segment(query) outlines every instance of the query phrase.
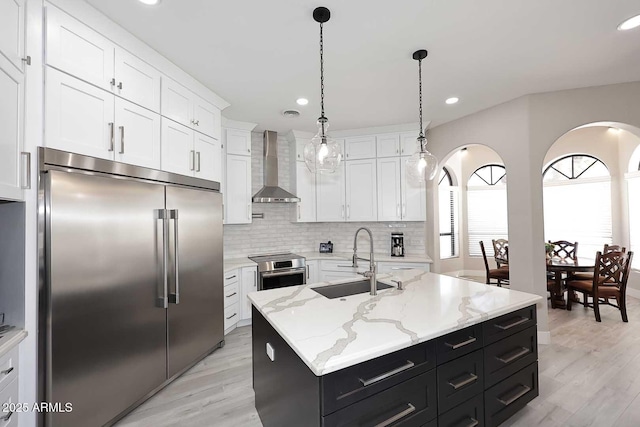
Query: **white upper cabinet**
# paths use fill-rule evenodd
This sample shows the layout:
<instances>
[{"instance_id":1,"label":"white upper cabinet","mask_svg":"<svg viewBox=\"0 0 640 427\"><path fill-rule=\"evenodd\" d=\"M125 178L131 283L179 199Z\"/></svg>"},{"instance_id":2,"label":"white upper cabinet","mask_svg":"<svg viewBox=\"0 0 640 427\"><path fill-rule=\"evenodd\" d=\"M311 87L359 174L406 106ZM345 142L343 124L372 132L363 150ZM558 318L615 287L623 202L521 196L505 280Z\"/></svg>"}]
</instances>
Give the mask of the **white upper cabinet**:
<instances>
[{"instance_id":1,"label":"white upper cabinet","mask_svg":"<svg viewBox=\"0 0 640 427\"><path fill-rule=\"evenodd\" d=\"M295 222L315 222L317 217L316 216L316 174L311 173L304 162L296 162L294 164L296 169L295 178L295 186L292 190L295 195L301 199L297 204L295 214Z\"/></svg>"},{"instance_id":2,"label":"white upper cabinet","mask_svg":"<svg viewBox=\"0 0 640 427\"><path fill-rule=\"evenodd\" d=\"M194 133L194 149L196 157L195 162L195 172L194 176L212 181L221 182L222 178L222 151L220 141L202 134Z\"/></svg>"},{"instance_id":3,"label":"white upper cabinet","mask_svg":"<svg viewBox=\"0 0 640 427\"><path fill-rule=\"evenodd\" d=\"M5 58L0 56L0 198L15 199L22 199L21 185L26 185L20 182L20 153L22 149L23 125L24 75Z\"/></svg>"},{"instance_id":4,"label":"white upper cabinet","mask_svg":"<svg viewBox=\"0 0 640 427\"><path fill-rule=\"evenodd\" d=\"M378 217L377 213L378 209L377 198L377 162L375 158L366 160L346 161L346 217L347 221L377 221Z\"/></svg>"},{"instance_id":5,"label":"white upper cabinet","mask_svg":"<svg viewBox=\"0 0 640 427\"><path fill-rule=\"evenodd\" d=\"M20 70L23 70L23 64L22 59L24 56L24 10L25 0L2 0L0 3L0 54L4 56L10 63Z\"/></svg>"},{"instance_id":6,"label":"white upper cabinet","mask_svg":"<svg viewBox=\"0 0 640 427\"><path fill-rule=\"evenodd\" d=\"M292 150L295 157L295 161L300 162L304 162L304 150L307 144L309 143L310 139L301 138L297 138L295 142L290 148Z\"/></svg>"},{"instance_id":7,"label":"white upper cabinet","mask_svg":"<svg viewBox=\"0 0 640 427\"><path fill-rule=\"evenodd\" d=\"M226 135L226 150L228 154L250 156L251 154L251 131L232 129L225 129Z\"/></svg>"},{"instance_id":8,"label":"white upper cabinet","mask_svg":"<svg viewBox=\"0 0 640 427\"><path fill-rule=\"evenodd\" d=\"M418 147L417 142L418 132L404 132L400 134L400 154L404 156L409 156L417 152Z\"/></svg>"},{"instance_id":9,"label":"white upper cabinet","mask_svg":"<svg viewBox=\"0 0 640 427\"><path fill-rule=\"evenodd\" d=\"M386 134L382 135L376 135L377 156L378 158L387 157L400 156L400 141L399 134Z\"/></svg>"},{"instance_id":10,"label":"white upper cabinet","mask_svg":"<svg viewBox=\"0 0 640 427\"><path fill-rule=\"evenodd\" d=\"M122 49L116 49L115 54L115 82L114 89L116 94L134 103L149 109L155 112L160 112L160 97L161 73L137 57Z\"/></svg>"},{"instance_id":11,"label":"white upper cabinet","mask_svg":"<svg viewBox=\"0 0 640 427\"><path fill-rule=\"evenodd\" d=\"M401 176L402 198L402 219L405 221L426 221L426 189L425 184L415 184L406 178L406 161L407 157L401 159Z\"/></svg>"},{"instance_id":12,"label":"white upper cabinet","mask_svg":"<svg viewBox=\"0 0 640 427\"><path fill-rule=\"evenodd\" d=\"M378 221L397 221L401 220L401 157L391 157L389 158L382 158L377 160L377 175Z\"/></svg>"},{"instance_id":13,"label":"white upper cabinet","mask_svg":"<svg viewBox=\"0 0 640 427\"><path fill-rule=\"evenodd\" d=\"M251 157L227 154L226 159L226 178L225 187L226 191L225 196L225 224L243 224L252 222L251 206Z\"/></svg>"},{"instance_id":14,"label":"white upper cabinet","mask_svg":"<svg viewBox=\"0 0 640 427\"><path fill-rule=\"evenodd\" d=\"M220 139L221 125L221 114L219 109L195 94L180 84L166 77L162 78L161 115L200 132L217 139Z\"/></svg>"},{"instance_id":15,"label":"white upper cabinet","mask_svg":"<svg viewBox=\"0 0 640 427\"><path fill-rule=\"evenodd\" d=\"M220 110L210 103L199 97L194 95L193 102L193 111L194 129L204 134L220 140L221 124L221 114Z\"/></svg>"},{"instance_id":16,"label":"white upper cabinet","mask_svg":"<svg viewBox=\"0 0 640 427\"><path fill-rule=\"evenodd\" d=\"M51 68L46 68L45 99L45 146L85 155L113 160L115 145L114 95L110 93Z\"/></svg>"},{"instance_id":17,"label":"white upper cabinet","mask_svg":"<svg viewBox=\"0 0 640 427\"><path fill-rule=\"evenodd\" d=\"M364 136L362 137L355 137L345 138L345 149L346 151L345 156L346 160L366 159L375 158L376 156L376 136Z\"/></svg>"},{"instance_id":18,"label":"white upper cabinet","mask_svg":"<svg viewBox=\"0 0 640 427\"><path fill-rule=\"evenodd\" d=\"M160 121L160 115L123 99L115 98L115 119L116 129L115 160L126 163L157 169L161 168Z\"/></svg>"},{"instance_id":19,"label":"white upper cabinet","mask_svg":"<svg viewBox=\"0 0 640 427\"><path fill-rule=\"evenodd\" d=\"M338 169L333 173L318 173L316 176L316 184L317 222L343 222L346 220L345 191L345 167L343 161Z\"/></svg>"},{"instance_id":20,"label":"white upper cabinet","mask_svg":"<svg viewBox=\"0 0 640 427\"><path fill-rule=\"evenodd\" d=\"M195 156L195 152L193 148L193 143L194 133L192 129L162 117L161 122L161 143L161 166L162 170L185 175L193 175Z\"/></svg>"},{"instance_id":21,"label":"white upper cabinet","mask_svg":"<svg viewBox=\"0 0 640 427\"><path fill-rule=\"evenodd\" d=\"M46 63L49 65L108 91L113 90L114 68L114 57L115 45L106 38L53 6L47 4L46 9Z\"/></svg>"}]
</instances>

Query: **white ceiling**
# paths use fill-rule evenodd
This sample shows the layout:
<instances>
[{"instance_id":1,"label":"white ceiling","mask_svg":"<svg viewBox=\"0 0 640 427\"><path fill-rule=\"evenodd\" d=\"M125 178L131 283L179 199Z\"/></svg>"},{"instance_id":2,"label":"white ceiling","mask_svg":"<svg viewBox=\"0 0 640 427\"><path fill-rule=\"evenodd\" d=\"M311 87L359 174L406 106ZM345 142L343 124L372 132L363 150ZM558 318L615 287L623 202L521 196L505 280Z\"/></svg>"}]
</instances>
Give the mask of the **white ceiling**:
<instances>
[{"instance_id":1,"label":"white ceiling","mask_svg":"<svg viewBox=\"0 0 640 427\"><path fill-rule=\"evenodd\" d=\"M319 27L311 17L312 9L321 5L331 8L332 18L325 26L326 112L334 130L417 122L417 63L410 58L414 49L427 48L430 56L423 62L425 119L437 125L525 94L571 88L640 80L640 28L626 32L615 30L620 21L640 13L639 0L401 0L392 2L381 0L236 0L228 1L196 0L164 0L156 7L144 6L136 0L86 0L91 4L161 53L232 104L223 114L228 118L259 123L259 129L271 129L282 132L292 129L315 131L315 121L319 114ZM303 114L297 119L283 118L281 110L296 108ZM456 105L444 105L444 99L456 95L462 100ZM303 108L294 104L297 97L307 97L311 102Z\"/></svg>"}]
</instances>

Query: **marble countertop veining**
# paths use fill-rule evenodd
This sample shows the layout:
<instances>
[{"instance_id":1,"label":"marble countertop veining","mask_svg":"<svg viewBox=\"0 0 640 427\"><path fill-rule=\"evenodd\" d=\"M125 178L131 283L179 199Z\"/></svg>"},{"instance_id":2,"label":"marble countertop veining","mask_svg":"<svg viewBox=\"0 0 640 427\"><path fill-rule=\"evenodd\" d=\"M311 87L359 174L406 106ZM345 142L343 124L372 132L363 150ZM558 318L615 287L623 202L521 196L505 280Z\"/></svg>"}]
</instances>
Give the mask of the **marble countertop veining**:
<instances>
[{"instance_id":1,"label":"marble countertop veining","mask_svg":"<svg viewBox=\"0 0 640 427\"><path fill-rule=\"evenodd\" d=\"M396 286L390 279L403 280L404 290L395 288L378 291L378 296L372 297L367 293L354 295L343 298L328 299L311 289L314 287L346 282L350 280L317 283L250 293L248 297L255 306L312 371L317 377L399 350L537 303L543 300L540 296L418 270L404 270L392 275L380 274L378 280Z\"/></svg>"},{"instance_id":2,"label":"marble countertop veining","mask_svg":"<svg viewBox=\"0 0 640 427\"><path fill-rule=\"evenodd\" d=\"M25 339L27 335L27 331L20 329L12 329L12 330L2 333L2 337L0 339L0 357L1 357L12 349Z\"/></svg>"}]
</instances>

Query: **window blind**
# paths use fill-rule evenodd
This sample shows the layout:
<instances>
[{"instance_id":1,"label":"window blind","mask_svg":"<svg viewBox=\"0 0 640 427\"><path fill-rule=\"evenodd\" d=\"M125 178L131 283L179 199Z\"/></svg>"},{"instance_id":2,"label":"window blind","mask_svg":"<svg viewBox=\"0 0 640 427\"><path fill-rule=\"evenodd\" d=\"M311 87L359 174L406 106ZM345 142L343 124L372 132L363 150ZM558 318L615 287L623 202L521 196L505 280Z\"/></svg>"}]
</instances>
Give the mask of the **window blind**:
<instances>
[{"instance_id":1,"label":"window blind","mask_svg":"<svg viewBox=\"0 0 640 427\"><path fill-rule=\"evenodd\" d=\"M506 186L502 185L494 185L496 186L478 187L467 187L468 237L468 248L470 256L483 256L478 242L483 241L488 257L493 257L493 247L491 243L491 239L508 239L508 228L507 199Z\"/></svg>"},{"instance_id":2,"label":"window blind","mask_svg":"<svg viewBox=\"0 0 640 427\"><path fill-rule=\"evenodd\" d=\"M636 177L630 178L627 179L629 213L630 243L631 249L636 254L633 259L632 268L636 269L640 269L640 190L640 176Z\"/></svg>"},{"instance_id":3,"label":"window blind","mask_svg":"<svg viewBox=\"0 0 640 427\"><path fill-rule=\"evenodd\" d=\"M441 259L456 257L459 255L459 237L458 226L459 194L458 187L450 186L440 185L439 190L439 221L440 243L440 255Z\"/></svg>"}]
</instances>

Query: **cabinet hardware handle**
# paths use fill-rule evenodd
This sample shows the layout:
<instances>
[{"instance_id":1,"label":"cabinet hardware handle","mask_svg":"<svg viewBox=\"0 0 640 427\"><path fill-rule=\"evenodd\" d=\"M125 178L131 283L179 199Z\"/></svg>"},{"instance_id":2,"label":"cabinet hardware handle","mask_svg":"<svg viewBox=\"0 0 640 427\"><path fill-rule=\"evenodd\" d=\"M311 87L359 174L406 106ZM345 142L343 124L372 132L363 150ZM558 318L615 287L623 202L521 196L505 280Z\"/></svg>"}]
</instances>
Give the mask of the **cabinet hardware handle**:
<instances>
[{"instance_id":1,"label":"cabinet hardware handle","mask_svg":"<svg viewBox=\"0 0 640 427\"><path fill-rule=\"evenodd\" d=\"M237 295L237 292L234 292L226 296L226 298L229 298L235 295Z\"/></svg>"},{"instance_id":2,"label":"cabinet hardware handle","mask_svg":"<svg viewBox=\"0 0 640 427\"><path fill-rule=\"evenodd\" d=\"M108 124L110 129L110 143L108 151L112 153L115 149L115 133L114 124L113 122L109 122Z\"/></svg>"},{"instance_id":3,"label":"cabinet hardware handle","mask_svg":"<svg viewBox=\"0 0 640 427\"><path fill-rule=\"evenodd\" d=\"M192 125L195 125L195 120L193 119L191 119L190 122Z\"/></svg>"},{"instance_id":4,"label":"cabinet hardware handle","mask_svg":"<svg viewBox=\"0 0 640 427\"><path fill-rule=\"evenodd\" d=\"M14 412L12 411L7 414L7 415L0 419L5 422L8 422L12 416Z\"/></svg>"},{"instance_id":5,"label":"cabinet hardware handle","mask_svg":"<svg viewBox=\"0 0 640 427\"><path fill-rule=\"evenodd\" d=\"M399 149L396 149L396 154L399 154Z\"/></svg>"},{"instance_id":6,"label":"cabinet hardware handle","mask_svg":"<svg viewBox=\"0 0 640 427\"><path fill-rule=\"evenodd\" d=\"M341 218L344 218L345 216L345 208L344 203L341 207Z\"/></svg>"},{"instance_id":7,"label":"cabinet hardware handle","mask_svg":"<svg viewBox=\"0 0 640 427\"><path fill-rule=\"evenodd\" d=\"M29 152L21 152L21 157L22 155L25 159L26 168L25 166L24 171L25 169L24 184L20 186L24 189L31 189L31 153Z\"/></svg>"},{"instance_id":8,"label":"cabinet hardware handle","mask_svg":"<svg viewBox=\"0 0 640 427\"><path fill-rule=\"evenodd\" d=\"M162 270L161 281L158 286L162 288L162 296L157 298L157 307L164 308L164 309L168 308L168 239L167 237L169 233L167 209L158 209L154 211L156 220L162 220L162 238L158 239L162 242Z\"/></svg>"},{"instance_id":9,"label":"cabinet hardware handle","mask_svg":"<svg viewBox=\"0 0 640 427\"><path fill-rule=\"evenodd\" d=\"M123 83L121 82L119 82L118 87L117 85L118 89L122 90L123 88Z\"/></svg>"},{"instance_id":10,"label":"cabinet hardware handle","mask_svg":"<svg viewBox=\"0 0 640 427\"><path fill-rule=\"evenodd\" d=\"M392 267L391 270L412 270L418 268L416 267Z\"/></svg>"},{"instance_id":11,"label":"cabinet hardware handle","mask_svg":"<svg viewBox=\"0 0 640 427\"><path fill-rule=\"evenodd\" d=\"M405 218L406 216L406 205L404 202L402 205L402 217Z\"/></svg>"},{"instance_id":12,"label":"cabinet hardware handle","mask_svg":"<svg viewBox=\"0 0 640 427\"><path fill-rule=\"evenodd\" d=\"M253 273L254 278L253 283L254 288L258 287L257 286L257 271L254 271Z\"/></svg>"},{"instance_id":13,"label":"cabinet hardware handle","mask_svg":"<svg viewBox=\"0 0 640 427\"><path fill-rule=\"evenodd\" d=\"M404 153L404 148L402 148L401 151L401 153Z\"/></svg>"},{"instance_id":14,"label":"cabinet hardware handle","mask_svg":"<svg viewBox=\"0 0 640 427\"><path fill-rule=\"evenodd\" d=\"M531 353L531 349L524 347L519 348L515 349L496 357L496 359L504 364L508 364L518 359L527 354Z\"/></svg>"},{"instance_id":15,"label":"cabinet hardware handle","mask_svg":"<svg viewBox=\"0 0 640 427\"><path fill-rule=\"evenodd\" d=\"M299 204L298 203L297 209L298 207L298 219L301 219L301 208Z\"/></svg>"},{"instance_id":16,"label":"cabinet hardware handle","mask_svg":"<svg viewBox=\"0 0 640 427\"><path fill-rule=\"evenodd\" d=\"M196 120L194 124L197 126L199 126L199 120L197 120L197 122Z\"/></svg>"},{"instance_id":17,"label":"cabinet hardware handle","mask_svg":"<svg viewBox=\"0 0 640 427\"><path fill-rule=\"evenodd\" d=\"M31 64L31 56L27 56L23 58L21 58L22 63L23 62L27 64L26 65L30 66Z\"/></svg>"},{"instance_id":18,"label":"cabinet hardware handle","mask_svg":"<svg viewBox=\"0 0 640 427\"><path fill-rule=\"evenodd\" d=\"M237 315L237 313L234 313L234 314L228 317L225 318L228 320L229 320Z\"/></svg>"},{"instance_id":19,"label":"cabinet hardware handle","mask_svg":"<svg viewBox=\"0 0 640 427\"><path fill-rule=\"evenodd\" d=\"M224 278L227 280L231 280L230 279L236 278L236 275L233 275L229 277Z\"/></svg>"},{"instance_id":20,"label":"cabinet hardware handle","mask_svg":"<svg viewBox=\"0 0 640 427\"><path fill-rule=\"evenodd\" d=\"M250 149L247 149L247 152L250 153L251 152Z\"/></svg>"},{"instance_id":21,"label":"cabinet hardware handle","mask_svg":"<svg viewBox=\"0 0 640 427\"><path fill-rule=\"evenodd\" d=\"M397 368L366 380L359 378L360 381L365 387L383 380L403 371L407 370L415 366L414 362L407 360L405 364Z\"/></svg>"},{"instance_id":22,"label":"cabinet hardware handle","mask_svg":"<svg viewBox=\"0 0 640 427\"><path fill-rule=\"evenodd\" d=\"M469 336L467 339L458 343L454 343L454 344L447 342L444 344L454 350L465 346L475 342L478 340L474 337Z\"/></svg>"},{"instance_id":23,"label":"cabinet hardware handle","mask_svg":"<svg viewBox=\"0 0 640 427\"><path fill-rule=\"evenodd\" d=\"M467 424L462 427L475 427L479 425L479 421L476 419L472 417L469 417L468 420L469 420L468 424Z\"/></svg>"},{"instance_id":24,"label":"cabinet hardware handle","mask_svg":"<svg viewBox=\"0 0 640 427\"><path fill-rule=\"evenodd\" d=\"M310 274L309 269L309 265L306 265L307 275L306 279L309 280Z\"/></svg>"},{"instance_id":25,"label":"cabinet hardware handle","mask_svg":"<svg viewBox=\"0 0 640 427\"><path fill-rule=\"evenodd\" d=\"M0 374L7 375L13 371L14 369L14 367L11 367L5 370L1 371L0 370Z\"/></svg>"},{"instance_id":26,"label":"cabinet hardware handle","mask_svg":"<svg viewBox=\"0 0 640 427\"><path fill-rule=\"evenodd\" d=\"M124 126L119 126L120 134L120 149L119 154L124 154L125 150L125 133Z\"/></svg>"},{"instance_id":27,"label":"cabinet hardware handle","mask_svg":"<svg viewBox=\"0 0 640 427\"><path fill-rule=\"evenodd\" d=\"M194 150L190 150L190 158L189 169L193 171L195 167L195 152Z\"/></svg>"},{"instance_id":28,"label":"cabinet hardware handle","mask_svg":"<svg viewBox=\"0 0 640 427\"><path fill-rule=\"evenodd\" d=\"M531 387L524 385L520 384L519 386L511 390L507 395L516 391L515 393L508 397L502 396L496 399L505 406L508 406L526 394L531 390Z\"/></svg>"},{"instance_id":29,"label":"cabinet hardware handle","mask_svg":"<svg viewBox=\"0 0 640 427\"><path fill-rule=\"evenodd\" d=\"M175 293L169 293L169 302L176 304L180 304L180 293L179 270L180 270L179 263L179 250L178 213L178 209L169 210L169 219L174 219L174 265L175 277L174 276L175 283Z\"/></svg>"},{"instance_id":30,"label":"cabinet hardware handle","mask_svg":"<svg viewBox=\"0 0 640 427\"><path fill-rule=\"evenodd\" d=\"M251 214L250 209L251 211L251 205L249 204L247 204L247 219L251 220Z\"/></svg>"},{"instance_id":31,"label":"cabinet hardware handle","mask_svg":"<svg viewBox=\"0 0 640 427\"><path fill-rule=\"evenodd\" d=\"M396 211L396 216L399 217L401 216L400 211L400 204L397 204Z\"/></svg>"},{"instance_id":32,"label":"cabinet hardware handle","mask_svg":"<svg viewBox=\"0 0 640 427\"><path fill-rule=\"evenodd\" d=\"M505 324L506 323L498 324L494 324L495 327L501 330L507 330L527 322L530 319L526 317L519 316L518 318L511 319Z\"/></svg>"},{"instance_id":33,"label":"cabinet hardware handle","mask_svg":"<svg viewBox=\"0 0 640 427\"><path fill-rule=\"evenodd\" d=\"M116 84L116 82L115 78L112 78L110 81L110 85L113 86L117 85Z\"/></svg>"},{"instance_id":34,"label":"cabinet hardware handle","mask_svg":"<svg viewBox=\"0 0 640 427\"><path fill-rule=\"evenodd\" d=\"M416 410L415 406L409 403L407 403L408 408L402 411L388 419L379 423L374 426L377 427L385 427L389 426L393 424L397 421L412 413Z\"/></svg>"},{"instance_id":35,"label":"cabinet hardware handle","mask_svg":"<svg viewBox=\"0 0 640 427\"><path fill-rule=\"evenodd\" d=\"M350 206L351 205L347 204L346 213L347 211L347 219L350 219Z\"/></svg>"},{"instance_id":36,"label":"cabinet hardware handle","mask_svg":"<svg viewBox=\"0 0 640 427\"><path fill-rule=\"evenodd\" d=\"M478 378L478 376L472 373L467 373L462 377L458 377L458 381L452 382L453 380L448 382L449 385L455 390L457 390L467 385L475 382Z\"/></svg>"},{"instance_id":37,"label":"cabinet hardware handle","mask_svg":"<svg viewBox=\"0 0 640 427\"><path fill-rule=\"evenodd\" d=\"M200 172L201 170L201 154L198 150L196 153L197 162L196 160L197 167L196 165L196 172Z\"/></svg>"}]
</instances>

